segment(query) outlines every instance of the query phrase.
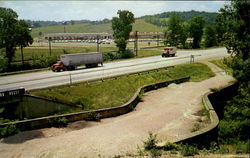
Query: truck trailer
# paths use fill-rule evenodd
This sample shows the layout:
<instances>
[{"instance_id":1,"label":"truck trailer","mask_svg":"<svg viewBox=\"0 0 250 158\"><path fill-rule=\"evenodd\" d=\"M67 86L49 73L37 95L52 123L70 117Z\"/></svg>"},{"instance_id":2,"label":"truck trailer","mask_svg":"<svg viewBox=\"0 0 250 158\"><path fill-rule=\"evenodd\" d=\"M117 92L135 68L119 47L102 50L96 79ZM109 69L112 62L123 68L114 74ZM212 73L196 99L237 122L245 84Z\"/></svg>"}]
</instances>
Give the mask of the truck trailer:
<instances>
[{"instance_id":1,"label":"truck trailer","mask_svg":"<svg viewBox=\"0 0 250 158\"><path fill-rule=\"evenodd\" d=\"M70 70L75 70L77 66L84 65L87 67L85 68L93 67L97 67L99 63L103 66L103 54L100 52L90 52L88 53L67 54L64 54L60 56L60 61L59 61L51 66L52 71L56 72Z\"/></svg>"}]
</instances>

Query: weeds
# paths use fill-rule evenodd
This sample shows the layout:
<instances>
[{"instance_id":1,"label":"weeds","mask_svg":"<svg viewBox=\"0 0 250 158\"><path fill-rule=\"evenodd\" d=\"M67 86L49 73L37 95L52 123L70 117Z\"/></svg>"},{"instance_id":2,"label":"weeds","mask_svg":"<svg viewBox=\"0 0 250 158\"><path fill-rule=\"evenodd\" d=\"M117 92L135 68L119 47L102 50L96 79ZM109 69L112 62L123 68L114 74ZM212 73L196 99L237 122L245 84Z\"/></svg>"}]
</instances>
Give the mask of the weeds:
<instances>
[{"instance_id":1,"label":"weeds","mask_svg":"<svg viewBox=\"0 0 250 158\"><path fill-rule=\"evenodd\" d=\"M143 142L144 146L144 148L147 152L148 151L152 149L155 149L156 147L156 145L158 141L156 138L157 138L157 135L152 133L151 131L149 134L149 136L147 140Z\"/></svg>"},{"instance_id":2,"label":"weeds","mask_svg":"<svg viewBox=\"0 0 250 158\"><path fill-rule=\"evenodd\" d=\"M217 88L210 88L210 91L214 93L217 92L221 91Z\"/></svg>"},{"instance_id":3,"label":"weeds","mask_svg":"<svg viewBox=\"0 0 250 158\"><path fill-rule=\"evenodd\" d=\"M89 119L94 121L98 121L99 122L100 121L100 117L101 115L97 112L90 112L89 115Z\"/></svg>"},{"instance_id":4,"label":"weeds","mask_svg":"<svg viewBox=\"0 0 250 158\"><path fill-rule=\"evenodd\" d=\"M200 128L201 128L199 123L195 123L191 130L191 132L195 132L200 130Z\"/></svg>"},{"instance_id":5,"label":"weeds","mask_svg":"<svg viewBox=\"0 0 250 158\"><path fill-rule=\"evenodd\" d=\"M50 125L54 127L60 127L58 128L65 127L66 127L68 123L68 120L66 118L62 117L63 118L57 117L56 118L49 120Z\"/></svg>"},{"instance_id":6,"label":"weeds","mask_svg":"<svg viewBox=\"0 0 250 158\"><path fill-rule=\"evenodd\" d=\"M181 155L186 156L193 156L198 154L199 152L199 151L195 146L189 145L180 145L180 151Z\"/></svg>"},{"instance_id":7,"label":"weeds","mask_svg":"<svg viewBox=\"0 0 250 158\"><path fill-rule=\"evenodd\" d=\"M163 149L167 151L173 151L171 150L177 151L179 149L179 145L178 145L175 143L168 142L164 145Z\"/></svg>"}]
</instances>

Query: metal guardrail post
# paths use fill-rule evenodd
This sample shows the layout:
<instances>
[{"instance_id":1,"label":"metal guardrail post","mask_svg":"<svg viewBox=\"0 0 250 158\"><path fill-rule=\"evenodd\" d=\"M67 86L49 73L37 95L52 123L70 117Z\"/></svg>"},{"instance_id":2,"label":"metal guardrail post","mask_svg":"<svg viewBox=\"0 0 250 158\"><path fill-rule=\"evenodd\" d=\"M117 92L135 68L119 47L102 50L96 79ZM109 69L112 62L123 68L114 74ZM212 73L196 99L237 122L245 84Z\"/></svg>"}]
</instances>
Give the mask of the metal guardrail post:
<instances>
[{"instance_id":1,"label":"metal guardrail post","mask_svg":"<svg viewBox=\"0 0 250 158\"><path fill-rule=\"evenodd\" d=\"M190 63L194 63L194 55L190 55Z\"/></svg>"}]
</instances>

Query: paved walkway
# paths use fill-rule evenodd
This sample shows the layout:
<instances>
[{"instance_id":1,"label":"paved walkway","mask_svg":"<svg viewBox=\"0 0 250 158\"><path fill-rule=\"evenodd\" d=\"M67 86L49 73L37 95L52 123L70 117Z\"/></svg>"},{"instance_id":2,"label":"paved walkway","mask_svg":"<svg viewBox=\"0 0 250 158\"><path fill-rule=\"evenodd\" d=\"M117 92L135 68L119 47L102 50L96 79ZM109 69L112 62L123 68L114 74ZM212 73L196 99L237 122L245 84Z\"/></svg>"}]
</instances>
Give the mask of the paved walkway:
<instances>
[{"instance_id":1,"label":"paved walkway","mask_svg":"<svg viewBox=\"0 0 250 158\"><path fill-rule=\"evenodd\" d=\"M99 155L105 156L124 155L137 151L137 145L141 146L143 141L147 139L149 131L157 134L159 140L167 140L172 141L189 134L193 130L194 125L203 121L202 125L206 125L207 121L206 117L202 115L202 110L201 97L212 88L217 88L226 86L233 78L220 71L222 70L210 63L206 62L216 74L216 76L201 82L189 82L177 85L171 85L168 87L146 93L142 103L141 101L133 112L118 117L105 119L100 122L91 122L79 121L71 124L66 128L56 129L58 128L50 128L23 132L11 137L9 137L1 141L0 146L0 158L17 157L61 157L96 157Z\"/></svg>"}]
</instances>

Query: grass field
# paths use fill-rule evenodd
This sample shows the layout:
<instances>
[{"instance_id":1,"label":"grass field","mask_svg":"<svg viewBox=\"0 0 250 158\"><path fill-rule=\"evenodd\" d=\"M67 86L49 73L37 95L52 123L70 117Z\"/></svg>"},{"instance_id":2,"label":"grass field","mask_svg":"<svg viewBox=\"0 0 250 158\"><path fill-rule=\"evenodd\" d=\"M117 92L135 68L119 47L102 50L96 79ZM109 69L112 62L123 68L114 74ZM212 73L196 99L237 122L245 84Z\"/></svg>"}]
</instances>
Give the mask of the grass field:
<instances>
[{"instance_id":1,"label":"grass field","mask_svg":"<svg viewBox=\"0 0 250 158\"><path fill-rule=\"evenodd\" d=\"M52 56L57 56L59 60L59 55L68 53L70 54L73 53L96 52L97 51L96 44L76 43L52 43L52 50L51 52ZM48 43L43 43L39 45L37 42L29 47L23 49L24 55L24 60L29 60L36 59L42 56L50 56L49 52ZM162 53L162 49L160 46L159 48L143 50L144 49L139 49L138 52L138 56L136 57L146 57L150 56L159 55ZM100 44L99 47L99 51L104 53L111 52L115 52L119 49L114 45L116 44ZM14 61L20 61L21 59L21 50L17 49L14 59ZM135 48L133 43L128 43L127 48L131 49ZM139 48L142 47L146 47L149 45L146 43L139 43ZM152 42L150 46L156 46L156 43Z\"/></svg>"},{"instance_id":2,"label":"grass field","mask_svg":"<svg viewBox=\"0 0 250 158\"><path fill-rule=\"evenodd\" d=\"M98 109L118 106L123 104L129 100L134 94L138 88L142 86L165 81L179 78L184 77L191 76L191 81L200 81L210 77L214 76L214 73L205 65L198 63L193 64L189 64L179 65L174 68L170 69L166 71L153 72L148 74L139 75L131 75L124 77L119 78L115 80L107 80L103 82L94 83L90 84L81 84L69 87L57 88L44 90L33 92L33 94L39 96L47 98L54 100L59 100L66 103L82 105L83 109L86 110Z\"/></svg>"},{"instance_id":3,"label":"grass field","mask_svg":"<svg viewBox=\"0 0 250 158\"><path fill-rule=\"evenodd\" d=\"M112 33L113 31L112 32L111 21L110 23L104 24L94 24L86 23L82 24L66 25L49 26L36 28L32 30L31 34L33 37L37 37L39 36L39 32L42 32L43 34L54 33L63 33L64 31L64 26L67 33L96 33L101 32ZM153 25L144 21L143 19L137 19L133 25L133 32L137 30L137 31L142 32L162 32L164 29L155 25Z\"/></svg>"},{"instance_id":4,"label":"grass field","mask_svg":"<svg viewBox=\"0 0 250 158\"><path fill-rule=\"evenodd\" d=\"M51 52L52 56L58 56L58 59L61 54L81 53L88 52L96 52L96 47L94 46L90 46L92 47L57 47L52 49ZM39 58L41 56L49 56L49 49L47 48L25 48L24 51L24 59L27 60ZM105 53L106 52L116 51L119 50L115 47L111 47L112 46L108 47L102 47L101 46L100 51ZM20 61L21 59L21 52L19 48L16 52L15 56L14 61Z\"/></svg>"}]
</instances>

